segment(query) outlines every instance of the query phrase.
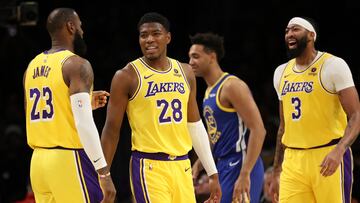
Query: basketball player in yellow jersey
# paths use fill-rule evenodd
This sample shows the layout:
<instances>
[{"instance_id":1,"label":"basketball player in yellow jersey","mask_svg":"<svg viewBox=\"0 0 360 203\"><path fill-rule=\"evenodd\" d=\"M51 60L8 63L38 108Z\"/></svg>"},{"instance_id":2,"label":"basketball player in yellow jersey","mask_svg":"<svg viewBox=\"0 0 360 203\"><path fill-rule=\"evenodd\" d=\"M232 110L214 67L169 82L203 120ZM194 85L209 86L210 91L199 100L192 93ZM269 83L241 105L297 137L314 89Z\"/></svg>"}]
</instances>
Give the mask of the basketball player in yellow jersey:
<instances>
[{"instance_id":1,"label":"basketball player in yellow jersey","mask_svg":"<svg viewBox=\"0 0 360 203\"><path fill-rule=\"evenodd\" d=\"M120 128L126 111L132 131L132 154L130 164L130 175L132 192L137 203L159 202L188 203L196 201L193 186L190 161L187 157L192 145L210 177L211 194L209 200L219 202L221 198L221 192L216 167L212 156L208 138L205 128L201 120L196 100L196 84L195 77L189 65L167 57L167 45L171 40L169 21L160 14L151 12L143 15L138 24L139 36L139 42L143 56L129 63L122 69L116 72L112 81L106 121L102 133L101 140L107 162L111 164L116 150L120 134Z\"/></svg>"},{"instance_id":2,"label":"basketball player in yellow jersey","mask_svg":"<svg viewBox=\"0 0 360 203\"><path fill-rule=\"evenodd\" d=\"M27 138L28 144L33 150L30 171L31 184L35 195L36 202L40 203L45 202L113 202L115 197L115 191L101 146L99 135L92 116L92 108L90 92L93 85L93 74L91 65L87 60L77 55L83 55L85 50L85 44L82 38L83 34L79 17L73 9L67 8L58 8L51 12L47 20L47 28L52 41L51 49L37 55L30 63L24 75L25 108L26 114Z\"/></svg>"},{"instance_id":3,"label":"basketball player in yellow jersey","mask_svg":"<svg viewBox=\"0 0 360 203\"><path fill-rule=\"evenodd\" d=\"M360 130L360 114L358 93L354 85L350 69L344 60L328 53L316 50L314 44L317 38L316 26L311 19L294 17L289 22L285 30L285 42L291 60L277 68L274 74L274 85L280 101L280 120L274 164L274 169L271 190L275 200L278 193L280 202L292 203L307 202L305 203L326 202L338 203L342 202L350 203L351 199L352 179L352 156L350 147L357 137Z\"/></svg>"}]
</instances>

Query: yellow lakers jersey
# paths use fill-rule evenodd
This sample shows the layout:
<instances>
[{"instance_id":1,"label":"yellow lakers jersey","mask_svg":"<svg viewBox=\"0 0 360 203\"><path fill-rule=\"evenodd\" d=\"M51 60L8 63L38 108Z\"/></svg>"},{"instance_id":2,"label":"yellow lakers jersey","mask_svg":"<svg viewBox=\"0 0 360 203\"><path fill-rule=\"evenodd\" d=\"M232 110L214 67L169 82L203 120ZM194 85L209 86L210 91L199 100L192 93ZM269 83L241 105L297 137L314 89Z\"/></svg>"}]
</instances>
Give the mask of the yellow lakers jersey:
<instances>
[{"instance_id":1,"label":"yellow lakers jersey","mask_svg":"<svg viewBox=\"0 0 360 203\"><path fill-rule=\"evenodd\" d=\"M132 131L132 150L151 153L161 152L176 156L187 154L192 149L192 142L187 127L187 113L189 94L190 89L184 72L179 62L169 57L170 67L167 71L160 71L151 67L140 58L130 63L137 73L139 84L135 94L129 100L127 108L127 115Z\"/></svg>"},{"instance_id":2,"label":"yellow lakers jersey","mask_svg":"<svg viewBox=\"0 0 360 203\"><path fill-rule=\"evenodd\" d=\"M31 61L26 71L25 82L24 88L26 101L26 119L27 141L31 148L42 147L51 147L82 148L75 125L70 102L69 88L65 83L63 79L62 68L63 63L70 57L75 54L67 50L61 50L57 52L49 54L45 52L38 55Z\"/></svg>"},{"instance_id":3,"label":"yellow lakers jersey","mask_svg":"<svg viewBox=\"0 0 360 203\"><path fill-rule=\"evenodd\" d=\"M321 83L321 71L324 61L328 58L332 57L332 55L324 52L317 60L304 71L298 72L294 70L295 59L290 60L284 70L280 83L279 89L281 92L281 98L283 105L283 111L285 126L285 131L281 142L288 147L305 148L309 148L326 144L332 140L343 136L346 127L347 119L336 92L330 92L323 87Z\"/></svg>"}]
</instances>

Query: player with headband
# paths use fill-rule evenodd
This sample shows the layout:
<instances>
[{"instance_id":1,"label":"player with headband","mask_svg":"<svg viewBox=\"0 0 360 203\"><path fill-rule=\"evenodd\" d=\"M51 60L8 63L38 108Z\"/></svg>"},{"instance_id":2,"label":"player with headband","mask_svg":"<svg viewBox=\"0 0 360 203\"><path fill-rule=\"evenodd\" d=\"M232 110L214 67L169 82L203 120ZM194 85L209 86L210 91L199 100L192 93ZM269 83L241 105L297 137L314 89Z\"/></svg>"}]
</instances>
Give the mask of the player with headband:
<instances>
[{"instance_id":1,"label":"player with headband","mask_svg":"<svg viewBox=\"0 0 360 203\"><path fill-rule=\"evenodd\" d=\"M289 61L277 67L274 74L273 83L278 95L280 120L274 163L274 169L271 190L275 201L291 203L296 202L343 202L350 203L351 199L352 177L352 155L350 147L357 137L360 130L360 114L358 93L355 87L350 68L343 59L326 52L315 50L315 42L318 38L316 27L310 18L293 17L289 22L285 30L285 40Z\"/></svg>"}]
</instances>

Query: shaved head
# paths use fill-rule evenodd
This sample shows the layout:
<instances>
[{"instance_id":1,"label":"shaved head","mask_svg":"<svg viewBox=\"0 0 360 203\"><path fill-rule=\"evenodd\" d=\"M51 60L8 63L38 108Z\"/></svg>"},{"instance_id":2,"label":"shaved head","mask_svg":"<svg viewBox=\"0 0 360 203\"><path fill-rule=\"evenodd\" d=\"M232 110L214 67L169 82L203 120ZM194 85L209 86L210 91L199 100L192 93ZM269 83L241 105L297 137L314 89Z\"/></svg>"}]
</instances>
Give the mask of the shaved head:
<instances>
[{"instance_id":1,"label":"shaved head","mask_svg":"<svg viewBox=\"0 0 360 203\"><path fill-rule=\"evenodd\" d=\"M73 20L76 15L77 17L77 15L74 9L68 8L57 8L50 13L47 19L47 23L46 26L48 31L51 36L55 33L62 28L62 26L68 22L69 21Z\"/></svg>"}]
</instances>

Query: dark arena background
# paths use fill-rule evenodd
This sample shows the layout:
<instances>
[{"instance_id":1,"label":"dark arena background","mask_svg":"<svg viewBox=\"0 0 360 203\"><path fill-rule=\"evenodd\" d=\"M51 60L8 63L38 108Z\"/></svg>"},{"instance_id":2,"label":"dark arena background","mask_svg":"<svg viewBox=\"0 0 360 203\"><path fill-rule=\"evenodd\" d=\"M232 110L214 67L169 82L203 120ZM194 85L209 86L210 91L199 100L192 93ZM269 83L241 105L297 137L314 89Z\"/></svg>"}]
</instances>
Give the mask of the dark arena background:
<instances>
[{"instance_id":1,"label":"dark arena background","mask_svg":"<svg viewBox=\"0 0 360 203\"><path fill-rule=\"evenodd\" d=\"M31 188L29 182L29 167L32 150L27 146L23 102L22 78L29 61L39 53L50 48L51 42L45 27L46 19L50 11L57 7L70 7L76 10L83 24L84 36L88 49L86 57L92 64L95 76L94 89L110 91L110 85L114 72L141 55L138 39L137 22L145 12L156 11L168 17L171 23L172 40L168 47L168 56L187 63L190 44L189 36L199 32L210 31L224 36L226 53L221 65L223 69L243 79L249 86L261 113L267 132L261 156L267 168L272 164L274 153L276 134L279 121L278 116L278 101L272 81L275 68L288 60L285 53L284 32L288 21L295 16L307 16L313 18L318 24L319 28L316 46L318 50L329 52L344 59L350 67L356 87L360 91L360 68L359 51L360 43L358 31L360 24L360 5L355 1L287 1L283 0L257 1L214 0L154 1L143 0L101 1L66 0L30 1L0 0L0 147L1 158L0 167L0 203L15 202L31 202ZM129 125L125 122L122 128L120 140L111 171L117 190L117 202L122 203L131 202L129 181L130 131ZM360 145L358 139L352 146L355 166L354 171L353 202L359 202L360 194L359 183ZM94 110L94 118L100 134L106 118L106 108ZM206 83L201 79L197 79L198 91L197 98L200 106Z\"/></svg>"}]
</instances>

